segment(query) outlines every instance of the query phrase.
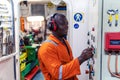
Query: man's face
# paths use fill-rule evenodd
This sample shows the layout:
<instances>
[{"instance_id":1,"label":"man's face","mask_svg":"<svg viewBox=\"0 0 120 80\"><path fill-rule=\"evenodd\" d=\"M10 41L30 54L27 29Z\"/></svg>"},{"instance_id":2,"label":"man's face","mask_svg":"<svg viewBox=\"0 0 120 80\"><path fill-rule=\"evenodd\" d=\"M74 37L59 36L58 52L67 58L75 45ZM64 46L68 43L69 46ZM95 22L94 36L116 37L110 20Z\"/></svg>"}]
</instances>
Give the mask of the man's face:
<instances>
[{"instance_id":1,"label":"man's face","mask_svg":"<svg viewBox=\"0 0 120 80\"><path fill-rule=\"evenodd\" d=\"M59 36L62 37L66 36L68 31L68 22L66 18L65 17L60 19L59 20L57 23L58 27L57 31L56 31Z\"/></svg>"}]
</instances>

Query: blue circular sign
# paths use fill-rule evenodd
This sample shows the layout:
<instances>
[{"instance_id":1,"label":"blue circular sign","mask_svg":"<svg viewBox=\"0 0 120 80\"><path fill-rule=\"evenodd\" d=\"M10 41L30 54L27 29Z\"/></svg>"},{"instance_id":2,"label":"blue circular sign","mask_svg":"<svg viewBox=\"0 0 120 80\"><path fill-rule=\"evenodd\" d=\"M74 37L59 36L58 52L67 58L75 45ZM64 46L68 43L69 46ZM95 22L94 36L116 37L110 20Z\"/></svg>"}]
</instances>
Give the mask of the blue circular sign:
<instances>
[{"instance_id":1,"label":"blue circular sign","mask_svg":"<svg viewBox=\"0 0 120 80\"><path fill-rule=\"evenodd\" d=\"M83 15L80 13L76 13L74 16L74 20L77 22L79 22L83 19Z\"/></svg>"},{"instance_id":2,"label":"blue circular sign","mask_svg":"<svg viewBox=\"0 0 120 80\"><path fill-rule=\"evenodd\" d=\"M79 24L74 24L74 28L77 29L79 28Z\"/></svg>"}]
</instances>

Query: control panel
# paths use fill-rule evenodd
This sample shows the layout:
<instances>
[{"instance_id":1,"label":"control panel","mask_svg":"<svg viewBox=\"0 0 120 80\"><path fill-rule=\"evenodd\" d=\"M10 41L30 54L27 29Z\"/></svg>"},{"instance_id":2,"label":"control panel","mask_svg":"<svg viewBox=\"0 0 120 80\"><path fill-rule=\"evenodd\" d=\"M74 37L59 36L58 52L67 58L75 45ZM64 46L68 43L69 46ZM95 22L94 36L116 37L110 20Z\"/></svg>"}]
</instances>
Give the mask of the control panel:
<instances>
[{"instance_id":1,"label":"control panel","mask_svg":"<svg viewBox=\"0 0 120 80\"><path fill-rule=\"evenodd\" d=\"M105 51L108 55L108 59L107 66L108 70L112 77L120 78L120 74L118 70L119 70L118 67L118 58L120 51L120 32L106 32L105 35L105 41L104 45L105 43L104 47ZM113 66L110 66L111 61L112 63L111 56L113 55L117 56L115 58L115 64L114 62L115 66L115 71L112 71L110 68Z\"/></svg>"},{"instance_id":2,"label":"control panel","mask_svg":"<svg viewBox=\"0 0 120 80\"><path fill-rule=\"evenodd\" d=\"M120 51L120 32L106 32L105 35L105 51Z\"/></svg>"},{"instance_id":3,"label":"control panel","mask_svg":"<svg viewBox=\"0 0 120 80\"><path fill-rule=\"evenodd\" d=\"M88 39L87 43L89 48L92 48L93 50L93 52L94 56L87 61L88 70L86 70L86 73L90 74L89 75L89 80L96 80L94 79L95 75L95 65L94 67L95 63L95 59L96 49L96 44L97 46L96 41L96 27L95 26L91 26L89 29L88 34L87 32Z\"/></svg>"}]
</instances>

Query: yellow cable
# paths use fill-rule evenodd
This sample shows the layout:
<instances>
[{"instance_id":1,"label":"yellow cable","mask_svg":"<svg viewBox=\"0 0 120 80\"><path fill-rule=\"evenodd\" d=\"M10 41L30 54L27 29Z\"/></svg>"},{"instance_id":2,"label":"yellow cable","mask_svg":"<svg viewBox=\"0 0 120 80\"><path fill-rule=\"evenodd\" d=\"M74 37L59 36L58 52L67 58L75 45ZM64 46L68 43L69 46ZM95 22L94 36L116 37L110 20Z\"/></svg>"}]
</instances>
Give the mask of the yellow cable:
<instances>
[{"instance_id":1,"label":"yellow cable","mask_svg":"<svg viewBox=\"0 0 120 80\"><path fill-rule=\"evenodd\" d=\"M119 21L118 20L119 18L118 14L115 14L115 20Z\"/></svg>"},{"instance_id":2,"label":"yellow cable","mask_svg":"<svg viewBox=\"0 0 120 80\"><path fill-rule=\"evenodd\" d=\"M111 23L112 21L112 15L109 15L109 19Z\"/></svg>"}]
</instances>

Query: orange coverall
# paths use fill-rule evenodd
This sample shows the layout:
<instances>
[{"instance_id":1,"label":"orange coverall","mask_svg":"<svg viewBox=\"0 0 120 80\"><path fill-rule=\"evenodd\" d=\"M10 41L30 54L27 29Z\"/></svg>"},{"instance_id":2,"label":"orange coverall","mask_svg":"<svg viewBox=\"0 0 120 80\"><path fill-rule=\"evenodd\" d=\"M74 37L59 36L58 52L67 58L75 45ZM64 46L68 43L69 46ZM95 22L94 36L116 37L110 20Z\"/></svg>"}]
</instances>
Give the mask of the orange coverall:
<instances>
[{"instance_id":1,"label":"orange coverall","mask_svg":"<svg viewBox=\"0 0 120 80\"><path fill-rule=\"evenodd\" d=\"M38 52L38 57L40 64L40 68L44 76L45 80L78 80L76 76L78 74L80 74L80 70L78 58L74 59L73 58L72 51L70 47L70 46L66 40L65 41L66 45L67 43L68 49L68 51L65 45L61 42L54 36L51 34L48 38L48 40L50 40L56 43L58 45L56 45L51 42L44 42L41 46ZM62 68L60 71L60 67L62 67ZM59 78L60 76L61 74L61 78ZM69 54L68 52L69 49ZM62 73L61 71L62 70Z\"/></svg>"}]
</instances>

